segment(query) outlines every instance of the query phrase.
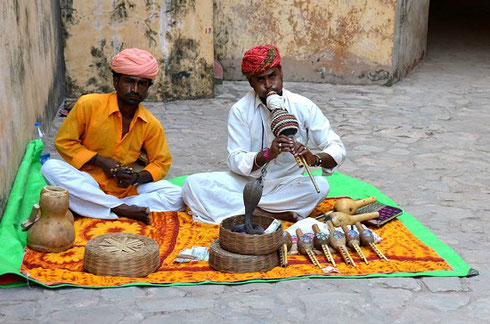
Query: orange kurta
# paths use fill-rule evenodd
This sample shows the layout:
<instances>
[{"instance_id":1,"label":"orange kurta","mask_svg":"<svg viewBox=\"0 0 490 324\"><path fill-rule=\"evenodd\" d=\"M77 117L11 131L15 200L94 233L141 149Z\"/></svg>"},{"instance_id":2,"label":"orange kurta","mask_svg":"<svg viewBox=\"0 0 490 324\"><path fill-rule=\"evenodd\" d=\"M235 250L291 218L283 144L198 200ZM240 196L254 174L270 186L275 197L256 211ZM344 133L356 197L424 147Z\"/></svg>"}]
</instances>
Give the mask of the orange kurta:
<instances>
[{"instance_id":1,"label":"orange kurta","mask_svg":"<svg viewBox=\"0 0 490 324\"><path fill-rule=\"evenodd\" d=\"M106 193L120 198L137 194L136 187L132 186L125 188L118 187L116 179L106 175L101 168L86 163L97 154L114 159L123 165L130 166L136 161L142 150L146 151L150 163L145 168L152 176L154 181L160 180L168 173L172 160L162 125L153 115L140 104L130 124L129 131L121 139L122 131L122 116L119 110L115 93L109 94L88 94L80 97L60 128L55 140L55 146L62 157L75 168L88 173L99 183L101 189Z\"/></svg>"}]
</instances>

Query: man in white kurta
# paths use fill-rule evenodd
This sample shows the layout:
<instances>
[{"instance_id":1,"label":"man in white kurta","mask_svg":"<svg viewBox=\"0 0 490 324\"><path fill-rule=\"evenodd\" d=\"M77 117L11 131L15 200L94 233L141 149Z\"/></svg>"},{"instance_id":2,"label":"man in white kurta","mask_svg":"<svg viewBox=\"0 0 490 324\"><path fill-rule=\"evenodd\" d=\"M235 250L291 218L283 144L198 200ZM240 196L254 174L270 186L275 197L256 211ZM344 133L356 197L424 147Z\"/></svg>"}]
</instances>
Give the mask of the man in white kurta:
<instances>
[{"instance_id":1,"label":"man in white kurta","mask_svg":"<svg viewBox=\"0 0 490 324\"><path fill-rule=\"evenodd\" d=\"M314 103L306 98L282 88L282 72L279 53L271 44L259 48L269 63L260 65L258 71L249 71L258 65L253 62L247 66L242 60L242 68L253 89L249 92L230 109L228 121L228 142L227 147L229 172L218 172L197 174L189 176L183 186L183 199L190 209L194 220L209 223L219 223L225 218L244 213L243 188L247 182L260 176L262 169L266 165L267 170L264 180L263 194L258 207L272 216L287 212L295 213L299 219L307 217L320 201L325 198L329 190L329 184L323 176L314 176L321 193L316 191L309 177L303 176L304 168L299 168L292 153L303 155L310 165L320 164L325 174L330 174L344 161L345 149L339 137L333 130L328 120ZM266 104L266 97L272 91L280 94L281 106L298 119L299 127L296 137L297 141L304 144L308 149L301 144L293 149L287 137L276 138L271 132L270 108ZM245 54L244 61L249 53L258 56L255 48ZM271 60L271 48L278 54ZM316 157L309 149L317 151Z\"/></svg>"}]
</instances>

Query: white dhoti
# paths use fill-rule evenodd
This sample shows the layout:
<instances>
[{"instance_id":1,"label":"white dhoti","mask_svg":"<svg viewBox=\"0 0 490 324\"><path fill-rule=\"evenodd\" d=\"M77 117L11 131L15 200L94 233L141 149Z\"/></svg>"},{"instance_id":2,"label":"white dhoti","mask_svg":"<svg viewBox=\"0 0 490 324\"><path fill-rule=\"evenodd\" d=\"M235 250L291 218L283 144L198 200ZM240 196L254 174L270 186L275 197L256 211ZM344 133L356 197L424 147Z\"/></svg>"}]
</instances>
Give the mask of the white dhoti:
<instances>
[{"instance_id":1,"label":"white dhoti","mask_svg":"<svg viewBox=\"0 0 490 324\"><path fill-rule=\"evenodd\" d=\"M244 214L243 190L246 183L252 179L229 172L214 172L191 175L187 178L183 186L182 196L184 201L191 210L194 221L219 224L224 219L231 216ZM329 183L324 177L314 176L321 193L317 193L309 177L300 176L293 178L289 177L281 181L265 181L262 198L257 206L268 212L277 213L290 211L295 212L301 217L307 217L320 201L324 199L329 190Z\"/></svg>"},{"instance_id":2,"label":"white dhoti","mask_svg":"<svg viewBox=\"0 0 490 324\"><path fill-rule=\"evenodd\" d=\"M118 219L117 215L110 211L111 209L123 204L149 208L152 211L182 211L185 207L182 200L181 193L181 188L164 180L142 184L137 186L138 195L121 198L106 194L100 189L99 185L94 178L87 173L79 170L67 163L60 160L52 159L45 162L41 169L41 171L48 184L63 187L69 192L69 201L70 209L79 215L93 218L106 219Z\"/></svg>"}]
</instances>

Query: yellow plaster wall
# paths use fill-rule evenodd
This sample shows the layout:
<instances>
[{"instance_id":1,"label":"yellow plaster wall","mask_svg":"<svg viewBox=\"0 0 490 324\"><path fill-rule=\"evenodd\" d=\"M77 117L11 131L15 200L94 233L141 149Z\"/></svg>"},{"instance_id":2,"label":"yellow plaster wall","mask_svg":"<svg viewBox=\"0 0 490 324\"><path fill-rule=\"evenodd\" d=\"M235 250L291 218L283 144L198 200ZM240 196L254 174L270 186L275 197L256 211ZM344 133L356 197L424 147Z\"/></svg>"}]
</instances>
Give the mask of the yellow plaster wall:
<instances>
[{"instance_id":1,"label":"yellow plaster wall","mask_svg":"<svg viewBox=\"0 0 490 324\"><path fill-rule=\"evenodd\" d=\"M258 44L274 43L278 47L283 57L285 80L302 81L348 83L385 83L391 78L396 0L325 0L215 0L214 16L215 50L216 55L224 67L225 79L243 79L240 69L240 60L245 51Z\"/></svg>"},{"instance_id":2,"label":"yellow plaster wall","mask_svg":"<svg viewBox=\"0 0 490 324\"><path fill-rule=\"evenodd\" d=\"M137 47L147 50L153 54L159 62L160 72L155 83L150 91L149 100L161 100L210 97L214 96L213 71L214 58L213 49L213 11L212 0L91 0L60 0L65 37L64 53L66 62L68 97L76 97L87 92L106 92L113 91L110 61L113 55L124 48Z\"/></svg>"},{"instance_id":3,"label":"yellow plaster wall","mask_svg":"<svg viewBox=\"0 0 490 324\"><path fill-rule=\"evenodd\" d=\"M0 215L3 215L3 210L19 165L24 153L27 142L35 137L35 130L34 125L37 120L43 122L44 130L48 128L64 97L63 74L63 63L58 0L1 0L0 6L0 87Z\"/></svg>"}]
</instances>

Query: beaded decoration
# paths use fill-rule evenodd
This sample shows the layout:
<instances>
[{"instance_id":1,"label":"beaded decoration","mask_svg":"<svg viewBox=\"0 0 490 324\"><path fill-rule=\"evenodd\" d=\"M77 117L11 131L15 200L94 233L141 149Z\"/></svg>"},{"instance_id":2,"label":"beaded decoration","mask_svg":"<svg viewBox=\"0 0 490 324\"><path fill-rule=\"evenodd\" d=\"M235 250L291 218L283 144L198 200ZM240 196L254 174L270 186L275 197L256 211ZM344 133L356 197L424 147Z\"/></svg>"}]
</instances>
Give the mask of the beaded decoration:
<instances>
[{"instance_id":1,"label":"beaded decoration","mask_svg":"<svg viewBox=\"0 0 490 324\"><path fill-rule=\"evenodd\" d=\"M308 234L304 234L301 238L301 242L302 241L305 243L311 244L313 242L314 236L314 235L310 233L306 233Z\"/></svg>"},{"instance_id":2,"label":"beaded decoration","mask_svg":"<svg viewBox=\"0 0 490 324\"><path fill-rule=\"evenodd\" d=\"M348 233L349 236L353 238L357 238L359 237L359 233L353 230L349 230Z\"/></svg>"},{"instance_id":3,"label":"beaded decoration","mask_svg":"<svg viewBox=\"0 0 490 324\"><path fill-rule=\"evenodd\" d=\"M324 241L328 240L328 235L324 232L318 232L320 233L316 233L315 235L317 239Z\"/></svg>"},{"instance_id":4,"label":"beaded decoration","mask_svg":"<svg viewBox=\"0 0 490 324\"><path fill-rule=\"evenodd\" d=\"M297 118L284 109L274 109L271 113L271 130L275 137L277 137L280 135L284 135L288 136L296 134L299 128L299 124Z\"/></svg>"}]
</instances>

